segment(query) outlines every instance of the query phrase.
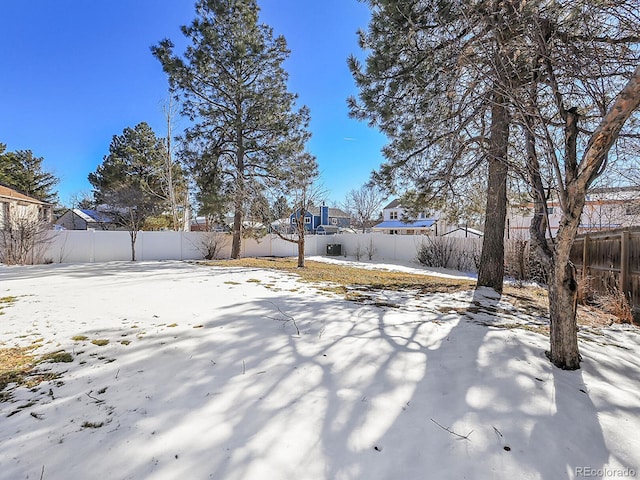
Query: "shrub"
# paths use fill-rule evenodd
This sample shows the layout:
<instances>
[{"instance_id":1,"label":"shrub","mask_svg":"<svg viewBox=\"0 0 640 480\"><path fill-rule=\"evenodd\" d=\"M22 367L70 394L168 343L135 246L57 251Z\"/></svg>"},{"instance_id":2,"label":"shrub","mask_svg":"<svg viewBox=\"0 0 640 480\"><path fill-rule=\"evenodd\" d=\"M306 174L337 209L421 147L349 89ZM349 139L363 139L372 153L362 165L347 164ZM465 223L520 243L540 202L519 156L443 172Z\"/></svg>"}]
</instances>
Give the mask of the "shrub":
<instances>
[{"instance_id":1,"label":"shrub","mask_svg":"<svg viewBox=\"0 0 640 480\"><path fill-rule=\"evenodd\" d=\"M452 238L444 237L436 237L426 236L422 243L418 248L417 256L417 260L422 264L429 267L444 268L449 268L453 257L457 250L454 242Z\"/></svg>"},{"instance_id":2,"label":"shrub","mask_svg":"<svg viewBox=\"0 0 640 480\"><path fill-rule=\"evenodd\" d=\"M222 232L205 232L202 237L199 243L196 247L206 260L210 260L217 259L229 242L229 235Z\"/></svg>"},{"instance_id":3,"label":"shrub","mask_svg":"<svg viewBox=\"0 0 640 480\"><path fill-rule=\"evenodd\" d=\"M0 226L0 262L9 265L19 265L43 263L45 261L44 254L48 246L51 242L51 234L49 230L49 224L42 220L32 218L26 214L21 216L15 216L10 219L5 219Z\"/></svg>"},{"instance_id":4,"label":"shrub","mask_svg":"<svg viewBox=\"0 0 640 480\"><path fill-rule=\"evenodd\" d=\"M372 261L374 256L377 252L377 249L376 249L372 238L370 238L369 243L366 248L366 250L367 256L369 261Z\"/></svg>"},{"instance_id":5,"label":"shrub","mask_svg":"<svg viewBox=\"0 0 640 480\"><path fill-rule=\"evenodd\" d=\"M625 292L623 291L616 285L616 286L609 288L607 293L595 295L594 304L606 312L616 317L620 323L633 323L634 318L633 314L633 310Z\"/></svg>"},{"instance_id":6,"label":"shrub","mask_svg":"<svg viewBox=\"0 0 640 480\"><path fill-rule=\"evenodd\" d=\"M514 239L506 241L505 248L505 275L513 278L518 282L532 281L543 284L547 282L543 267L535 251L531 249L529 241L521 239Z\"/></svg>"}]
</instances>

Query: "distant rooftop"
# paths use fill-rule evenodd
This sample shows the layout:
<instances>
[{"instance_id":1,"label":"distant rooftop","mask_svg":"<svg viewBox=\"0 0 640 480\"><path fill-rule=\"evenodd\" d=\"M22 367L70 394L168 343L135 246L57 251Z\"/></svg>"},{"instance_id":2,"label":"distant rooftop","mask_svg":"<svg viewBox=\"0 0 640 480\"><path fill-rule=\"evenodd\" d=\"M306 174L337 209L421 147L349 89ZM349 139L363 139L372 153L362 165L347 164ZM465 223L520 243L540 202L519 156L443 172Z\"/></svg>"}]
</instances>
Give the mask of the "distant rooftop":
<instances>
[{"instance_id":1,"label":"distant rooftop","mask_svg":"<svg viewBox=\"0 0 640 480\"><path fill-rule=\"evenodd\" d=\"M43 205L47 205L47 203L34 198L27 195L6 185L0 184L0 197L8 198L16 200L20 200Z\"/></svg>"}]
</instances>

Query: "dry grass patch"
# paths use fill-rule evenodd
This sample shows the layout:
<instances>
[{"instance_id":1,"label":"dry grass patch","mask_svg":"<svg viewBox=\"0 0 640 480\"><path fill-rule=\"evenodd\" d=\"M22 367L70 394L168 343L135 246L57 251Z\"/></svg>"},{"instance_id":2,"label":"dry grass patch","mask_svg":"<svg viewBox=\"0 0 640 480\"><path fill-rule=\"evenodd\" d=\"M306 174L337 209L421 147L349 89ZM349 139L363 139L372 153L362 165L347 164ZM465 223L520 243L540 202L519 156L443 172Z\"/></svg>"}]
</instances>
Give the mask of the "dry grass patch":
<instances>
[{"instance_id":1,"label":"dry grass patch","mask_svg":"<svg viewBox=\"0 0 640 480\"><path fill-rule=\"evenodd\" d=\"M4 297L0 297L0 315L4 315L4 310L3 312L4 307L13 304L17 299L17 297L13 296L6 296Z\"/></svg>"},{"instance_id":2,"label":"dry grass patch","mask_svg":"<svg viewBox=\"0 0 640 480\"><path fill-rule=\"evenodd\" d=\"M268 269L294 274L300 277L302 281L314 284L323 290L345 295L347 300L362 301L362 296L359 291L387 289L396 290L410 289L423 294L434 293L447 293L472 289L476 286L473 280L452 279L426 275L365 269L344 265L305 261L306 268L298 268L296 258L245 258L236 260L218 260L205 263L215 267L234 267ZM517 288L505 285L503 299L530 315L548 318L548 294L546 288L531 286ZM613 315L598 309L579 305L577 319L580 326L607 326L612 323Z\"/></svg>"},{"instance_id":3,"label":"dry grass patch","mask_svg":"<svg viewBox=\"0 0 640 480\"><path fill-rule=\"evenodd\" d=\"M519 309L525 311L527 314L548 318L549 312L548 292L545 288L533 286L521 287L521 288L505 286L503 294L505 299ZM584 327L602 327L609 326L619 320L615 315L603 308L599 308L594 305L586 305L578 304L577 313L577 324Z\"/></svg>"},{"instance_id":4,"label":"dry grass patch","mask_svg":"<svg viewBox=\"0 0 640 480\"><path fill-rule=\"evenodd\" d=\"M73 355L63 350L59 351L53 352L46 354L41 357L40 361L44 362L57 363L69 363L73 361Z\"/></svg>"},{"instance_id":5,"label":"dry grass patch","mask_svg":"<svg viewBox=\"0 0 640 480\"><path fill-rule=\"evenodd\" d=\"M529 314L535 316L548 316L549 309L548 296L546 289L537 286L515 287L505 285L503 292L503 298L520 310L524 311Z\"/></svg>"},{"instance_id":6,"label":"dry grass patch","mask_svg":"<svg viewBox=\"0 0 640 480\"><path fill-rule=\"evenodd\" d=\"M14 383L20 385L26 383L26 378L35 367L37 360L32 351L38 347L34 345L27 347L0 348L0 402L7 399L2 393L9 383Z\"/></svg>"},{"instance_id":7,"label":"dry grass patch","mask_svg":"<svg viewBox=\"0 0 640 480\"><path fill-rule=\"evenodd\" d=\"M0 348L0 402L10 401L12 397L11 391L4 391L10 383L19 386L24 386L32 388L45 381L49 381L59 378L60 374L53 372L40 372L37 368L38 364L45 362L67 362L72 361L71 355L64 351L60 351L46 354L39 357L33 354L33 350L41 346L35 343L26 347L20 347Z\"/></svg>"},{"instance_id":8,"label":"dry grass patch","mask_svg":"<svg viewBox=\"0 0 640 480\"><path fill-rule=\"evenodd\" d=\"M233 267L256 268L280 271L297 275L303 281L315 284L332 284L331 288L326 286L321 289L346 294L350 289L375 290L383 289L390 290L399 290L408 289L417 290L423 293L443 293L468 290L474 287L475 282L468 280L452 279L426 275L365 269L344 265L331 264L322 262L306 261L305 268L297 268L297 260L289 258L245 258L236 260L222 260L206 262L207 265L217 267Z\"/></svg>"}]
</instances>

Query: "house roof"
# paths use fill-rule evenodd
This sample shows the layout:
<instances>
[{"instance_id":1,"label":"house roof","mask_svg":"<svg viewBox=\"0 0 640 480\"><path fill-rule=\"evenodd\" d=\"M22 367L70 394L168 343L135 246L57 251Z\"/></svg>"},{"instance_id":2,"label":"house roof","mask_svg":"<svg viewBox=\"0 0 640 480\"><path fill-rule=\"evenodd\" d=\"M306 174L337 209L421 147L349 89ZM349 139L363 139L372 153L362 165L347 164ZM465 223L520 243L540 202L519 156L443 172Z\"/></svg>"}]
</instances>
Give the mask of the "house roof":
<instances>
[{"instance_id":1,"label":"house roof","mask_svg":"<svg viewBox=\"0 0 640 480\"><path fill-rule=\"evenodd\" d=\"M380 229L389 229L412 228L429 228L435 224L437 220L431 219L420 220L411 222L393 221L384 221L374 226L373 228Z\"/></svg>"},{"instance_id":2,"label":"house roof","mask_svg":"<svg viewBox=\"0 0 640 480\"><path fill-rule=\"evenodd\" d=\"M0 184L0 197L7 198L14 200L19 200L41 205L47 205L47 203L34 198L20 192L16 190L5 185Z\"/></svg>"},{"instance_id":3,"label":"house roof","mask_svg":"<svg viewBox=\"0 0 640 480\"><path fill-rule=\"evenodd\" d=\"M73 213L79 216L83 220L87 222L110 223L114 221L112 217L102 212L90 209L73 209Z\"/></svg>"},{"instance_id":4,"label":"house roof","mask_svg":"<svg viewBox=\"0 0 640 480\"><path fill-rule=\"evenodd\" d=\"M328 216L331 217L335 217L350 218L350 215L342 210L338 208L328 208ZM320 216L320 208L322 207L314 207L309 210L312 215L316 216Z\"/></svg>"},{"instance_id":5,"label":"house roof","mask_svg":"<svg viewBox=\"0 0 640 480\"><path fill-rule=\"evenodd\" d=\"M291 225L291 217L287 217L285 218L277 219L271 223L272 226L281 225Z\"/></svg>"},{"instance_id":6,"label":"house roof","mask_svg":"<svg viewBox=\"0 0 640 480\"><path fill-rule=\"evenodd\" d=\"M382 209L387 209L400 207L400 200L398 199L394 199L386 206Z\"/></svg>"},{"instance_id":7,"label":"house roof","mask_svg":"<svg viewBox=\"0 0 640 480\"><path fill-rule=\"evenodd\" d=\"M323 233L332 234L339 233L340 230L338 226L330 225L319 225L317 229L317 233Z\"/></svg>"}]
</instances>

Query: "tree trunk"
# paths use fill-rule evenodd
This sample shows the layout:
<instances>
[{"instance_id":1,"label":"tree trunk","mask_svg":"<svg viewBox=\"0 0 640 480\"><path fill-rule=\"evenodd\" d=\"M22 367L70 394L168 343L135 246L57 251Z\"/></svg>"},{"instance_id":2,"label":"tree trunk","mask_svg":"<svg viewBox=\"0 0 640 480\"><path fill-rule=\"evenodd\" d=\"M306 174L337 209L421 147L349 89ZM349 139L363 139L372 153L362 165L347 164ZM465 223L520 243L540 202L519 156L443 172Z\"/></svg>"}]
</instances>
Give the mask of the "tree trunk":
<instances>
[{"instance_id":1,"label":"tree trunk","mask_svg":"<svg viewBox=\"0 0 640 480\"><path fill-rule=\"evenodd\" d=\"M548 356L552 363L559 368L567 370L575 370L580 368L580 358L577 339L577 322L576 318L578 285L575 273L575 267L567 259L563 260L556 258L553 266L548 275L548 287L550 318L550 349Z\"/></svg>"},{"instance_id":2,"label":"tree trunk","mask_svg":"<svg viewBox=\"0 0 640 480\"><path fill-rule=\"evenodd\" d=\"M300 268L304 268L305 266L305 252L304 254L305 246L305 242L304 237L303 237L299 239L297 243L298 247L298 265L296 265Z\"/></svg>"},{"instance_id":3,"label":"tree trunk","mask_svg":"<svg viewBox=\"0 0 640 480\"><path fill-rule=\"evenodd\" d=\"M640 105L640 65L623 90L619 93L611 107L590 139L580 165L577 161L578 116L574 109L568 110L565 121L565 154L566 200L563 210L563 220L557 234L551 265L548 271L551 333L549 358L558 368L575 370L579 368L580 356L578 349L576 315L578 285L575 276L575 269L570 260L570 251L576 236L588 188L600 173L609 151L617 138L622 127L630 116Z\"/></svg>"},{"instance_id":4,"label":"tree trunk","mask_svg":"<svg viewBox=\"0 0 640 480\"><path fill-rule=\"evenodd\" d=\"M236 131L236 163L235 194L234 219L232 237L231 259L238 259L240 256L243 216L243 209L245 197L244 190L244 152L242 126L241 116L239 115Z\"/></svg>"},{"instance_id":5,"label":"tree trunk","mask_svg":"<svg viewBox=\"0 0 640 480\"><path fill-rule=\"evenodd\" d=\"M507 163L507 157L509 134L509 114L502 97L499 93L495 93L492 111L490 142L488 157L488 179L487 202L485 217L485 229L477 285L490 287L501 293L503 288L504 266L504 238L507 201L506 192L508 168Z\"/></svg>"},{"instance_id":6,"label":"tree trunk","mask_svg":"<svg viewBox=\"0 0 640 480\"><path fill-rule=\"evenodd\" d=\"M137 231L133 230L129 231L131 243L131 261L136 261L136 256L135 247L137 236Z\"/></svg>"},{"instance_id":7,"label":"tree trunk","mask_svg":"<svg viewBox=\"0 0 640 480\"><path fill-rule=\"evenodd\" d=\"M298 248L298 268L305 268L305 257L304 253L305 241L305 222L304 224L305 213L307 209L307 203L305 198L299 208L300 214L296 224L298 238L297 242Z\"/></svg>"},{"instance_id":8,"label":"tree trunk","mask_svg":"<svg viewBox=\"0 0 640 480\"><path fill-rule=\"evenodd\" d=\"M240 257L241 239L242 217L242 201L239 195L237 196L235 203L234 220L232 234L232 240L231 259L237 259Z\"/></svg>"}]
</instances>

